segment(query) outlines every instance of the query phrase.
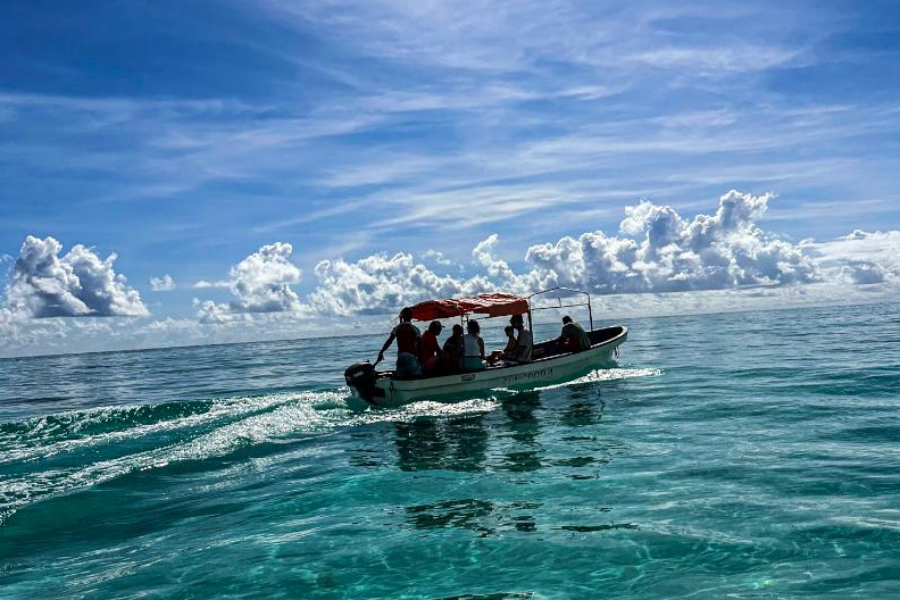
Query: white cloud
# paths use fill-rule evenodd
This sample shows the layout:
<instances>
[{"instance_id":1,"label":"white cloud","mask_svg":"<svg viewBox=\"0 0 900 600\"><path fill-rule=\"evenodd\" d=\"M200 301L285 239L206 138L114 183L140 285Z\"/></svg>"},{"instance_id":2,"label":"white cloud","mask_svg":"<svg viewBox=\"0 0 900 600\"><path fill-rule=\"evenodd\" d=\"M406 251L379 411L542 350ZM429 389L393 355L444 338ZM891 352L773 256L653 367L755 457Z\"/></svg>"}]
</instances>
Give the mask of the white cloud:
<instances>
[{"instance_id":1,"label":"white cloud","mask_svg":"<svg viewBox=\"0 0 900 600\"><path fill-rule=\"evenodd\" d=\"M174 279L170 275L166 274L161 277L151 277L150 282L151 289L156 292L162 292L174 290L176 286Z\"/></svg>"},{"instance_id":2,"label":"white cloud","mask_svg":"<svg viewBox=\"0 0 900 600\"><path fill-rule=\"evenodd\" d=\"M211 300L202 301L194 297L193 304L197 311L198 318L201 323L210 324L222 324L232 322L236 320L245 320L247 317L246 313L233 310L231 306L225 303L218 303Z\"/></svg>"},{"instance_id":3,"label":"white cloud","mask_svg":"<svg viewBox=\"0 0 900 600\"><path fill-rule=\"evenodd\" d=\"M288 243L277 242L263 246L256 252L248 256L229 270L228 287L236 299L226 304L209 301L196 301L200 318L205 322L219 323L231 320L236 316L252 313L276 313L280 312L299 313L305 309L296 293L290 286L301 281L302 271L290 261L294 248ZM206 282L198 282L195 287L214 287Z\"/></svg>"},{"instance_id":4,"label":"white cloud","mask_svg":"<svg viewBox=\"0 0 900 600\"><path fill-rule=\"evenodd\" d=\"M222 288L226 288L230 287L230 282L226 280L215 281L199 280L192 286L196 289L205 289Z\"/></svg>"},{"instance_id":5,"label":"white cloud","mask_svg":"<svg viewBox=\"0 0 900 600\"><path fill-rule=\"evenodd\" d=\"M161 320L21 319L22 302L0 309L0 356L43 353L288 338L378 328L401 307L429 298L458 296L498 290L526 293L564 283L594 292L594 316L607 319L884 301L896 298L900 284L900 231L854 233L828 242L803 241L793 245L762 230L755 224L764 214L772 197L730 192L721 198L715 214L685 217L670 207L642 202L628 209L617 236L596 231L529 248L522 262L500 257L497 252L498 237L492 234L472 250L473 263L481 273L472 277L447 276L420 263L410 253L378 254L352 262L341 259L320 262L315 268L316 288L303 300L289 287L300 281L300 269L290 262L293 249L283 242L264 246L230 269L226 284L236 298L229 303L195 299L199 320L169 318ZM69 256L60 258L58 241L30 239L22 256L37 252L50 264L68 264ZM38 284L43 289L57 289L69 271L58 265L61 274ZM214 330L200 325L219 324ZM361 314L358 319L341 318Z\"/></svg>"},{"instance_id":6,"label":"white cloud","mask_svg":"<svg viewBox=\"0 0 900 600\"><path fill-rule=\"evenodd\" d=\"M417 262L411 254L374 255L352 263L341 260L320 262L314 271L319 285L308 299L311 312L332 315L393 312L403 306L434 297L447 297L500 289L525 294L559 285L578 287L597 294L621 294L720 290L749 286L811 283L822 279L814 259L800 246L777 238L756 226L773 196L769 194L759 196L732 191L722 196L714 215L699 215L687 220L672 208L645 201L626 209L626 217L620 225L620 235L613 236L597 231L529 247L525 259L526 270L517 270L496 254L498 237L495 233L476 245L472 252L473 261L484 273L468 279L442 275ZM872 273L860 271L856 278L872 279ZM434 250L425 253L425 258L435 258Z\"/></svg>"},{"instance_id":7,"label":"white cloud","mask_svg":"<svg viewBox=\"0 0 900 600\"><path fill-rule=\"evenodd\" d=\"M451 266L437 250L426 251L422 257L437 265L433 270L408 253L375 254L353 262L340 259L320 261L314 270L317 285L303 302L288 286L299 280L299 270L288 262L291 248L286 243L266 246L234 267L230 273L229 287L238 300L229 304L196 301L203 322L230 323L238 315L265 312L283 312L303 316L347 316L357 314L392 314L402 307L430 298L451 297L497 290L526 294L556 286L573 286L599 295L689 292L814 283L849 284L876 284L900 269L895 245L900 239L900 234L867 234L860 232L831 244L790 243L757 226L774 195L755 195L732 190L721 197L716 212L683 218L674 208L645 201L627 208L617 236L595 231L529 247L519 268L497 255L498 236L493 233L472 249L473 264L482 272L469 278L443 274L434 269ZM884 263L864 260L878 248Z\"/></svg>"},{"instance_id":8,"label":"white cloud","mask_svg":"<svg viewBox=\"0 0 900 600\"><path fill-rule=\"evenodd\" d=\"M772 195L757 196L731 191L720 198L719 207L714 215L699 215L689 220L683 218L673 208L644 201L626 209L626 217L620 225L621 236L609 236L600 231L584 233L578 239L566 236L557 242L531 246L525 258L532 267L527 282L539 282L543 285L577 286L596 293L666 292L721 289L747 285L809 283L818 279L816 266L800 247L776 238L757 227L756 222L765 212ZM505 278L512 283L521 283L521 278L506 274ZM503 270L505 265L488 265L488 269Z\"/></svg>"},{"instance_id":9,"label":"white cloud","mask_svg":"<svg viewBox=\"0 0 900 600\"><path fill-rule=\"evenodd\" d=\"M430 259L436 264L442 266L450 266L454 264L452 260L446 257L442 252L433 249L429 249L423 254L423 258Z\"/></svg>"},{"instance_id":10,"label":"white cloud","mask_svg":"<svg viewBox=\"0 0 900 600\"><path fill-rule=\"evenodd\" d=\"M827 242L803 241L800 245L806 253L813 257L817 264L833 278L842 278L851 283L860 284L871 284L900 279L900 231L870 232L855 230L849 235Z\"/></svg>"},{"instance_id":11,"label":"white cloud","mask_svg":"<svg viewBox=\"0 0 900 600\"><path fill-rule=\"evenodd\" d=\"M44 318L50 317L105 316L143 316L150 314L136 290L128 286L124 276L115 272L113 266L118 255L112 254L103 260L91 250L80 244L76 245L65 256L59 257L63 245L51 236L42 240L29 235L21 247L20 254L14 263L6 289L7 310L12 314L24 317Z\"/></svg>"},{"instance_id":12,"label":"white cloud","mask_svg":"<svg viewBox=\"0 0 900 600\"><path fill-rule=\"evenodd\" d=\"M476 293L493 289L494 285L483 276L462 280L446 275L439 275L422 264L416 262L410 253L398 253L391 257L385 254L373 255L355 262L347 262L342 259L321 261L314 270L318 285L309 298L310 309L316 313L330 315L372 314L391 313L405 306L433 297L449 297Z\"/></svg>"},{"instance_id":13,"label":"white cloud","mask_svg":"<svg viewBox=\"0 0 900 600\"><path fill-rule=\"evenodd\" d=\"M544 74L546 61L579 67L609 76L638 70L643 66L669 70L685 77L752 72L797 61L809 53L789 35L794 32L781 25L791 22L789 9L770 7L763 10L743 7L740 35L734 35L732 20L739 15L716 4L715 9L700 7L649 6L639 2L614 7L561 0L519 0L500 3L487 0L469 0L453 2L410 2L394 0L360 0L288 2L270 0L259 4L277 17L305 30L312 24L324 39L337 38L344 48L382 60L427 67L432 71L460 71L488 75L511 72ZM718 21L713 27L696 25L689 31L673 37L666 23L681 18L695 18L702 15L702 21ZM825 10L814 16L804 15L809 23L823 24Z\"/></svg>"}]
</instances>

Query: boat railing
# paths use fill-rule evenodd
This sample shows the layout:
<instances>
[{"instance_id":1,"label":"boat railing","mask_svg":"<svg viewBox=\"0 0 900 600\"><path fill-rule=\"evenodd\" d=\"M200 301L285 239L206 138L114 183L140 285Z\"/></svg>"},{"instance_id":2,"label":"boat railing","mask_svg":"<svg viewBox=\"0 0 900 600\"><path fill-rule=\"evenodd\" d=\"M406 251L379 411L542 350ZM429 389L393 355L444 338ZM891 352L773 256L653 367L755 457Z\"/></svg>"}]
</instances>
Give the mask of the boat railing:
<instances>
[{"instance_id":1,"label":"boat railing","mask_svg":"<svg viewBox=\"0 0 900 600\"><path fill-rule=\"evenodd\" d=\"M588 311L590 330L594 330L593 324L591 298L590 294L582 290L558 286L536 292L526 297L529 305L529 329L533 329L531 319L531 312L537 310L545 310L587 306ZM569 304L563 304L560 296L556 297L558 304L550 306L532 306L532 299L533 297L551 293L554 292L565 292L584 295L587 298L585 302Z\"/></svg>"}]
</instances>

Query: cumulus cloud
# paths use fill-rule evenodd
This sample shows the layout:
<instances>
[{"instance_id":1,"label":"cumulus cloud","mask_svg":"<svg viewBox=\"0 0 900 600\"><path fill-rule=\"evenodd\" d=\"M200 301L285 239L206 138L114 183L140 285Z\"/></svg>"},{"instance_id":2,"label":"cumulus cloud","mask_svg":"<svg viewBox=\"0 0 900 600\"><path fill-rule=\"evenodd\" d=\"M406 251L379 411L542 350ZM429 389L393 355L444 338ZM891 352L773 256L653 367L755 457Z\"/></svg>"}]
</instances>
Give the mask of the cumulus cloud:
<instances>
[{"instance_id":1,"label":"cumulus cloud","mask_svg":"<svg viewBox=\"0 0 900 600\"><path fill-rule=\"evenodd\" d=\"M294 248L288 243L277 242L263 246L256 252L248 256L229 270L228 288L236 298L227 304L208 301L196 303L201 321L219 323L231 320L237 315L256 313L276 313L280 312L299 313L305 309L296 293L290 286L301 281L302 271L290 261Z\"/></svg>"},{"instance_id":2,"label":"cumulus cloud","mask_svg":"<svg viewBox=\"0 0 900 600\"><path fill-rule=\"evenodd\" d=\"M194 297L193 305L197 310L197 315L200 322L208 324L221 324L233 322L237 320L248 320L249 315L233 309L232 306L226 303L220 303L210 300L202 301Z\"/></svg>"},{"instance_id":3,"label":"cumulus cloud","mask_svg":"<svg viewBox=\"0 0 900 600\"><path fill-rule=\"evenodd\" d=\"M374 255L352 263L341 260L321 262L314 271L319 285L309 298L310 310L322 314L387 313L427 298L472 294L500 289L525 294L555 286L571 286L602 294L714 290L756 285L779 285L819 281L816 265L800 246L776 238L757 226L773 195L754 195L732 191L722 196L715 214L684 218L673 208L644 201L627 209L617 236L595 231L528 248L524 269L517 270L497 254L499 238L495 233L476 245L472 252L473 263L484 273L468 279L442 275L417 262L411 254ZM433 258L436 253L430 250L424 257Z\"/></svg>"},{"instance_id":4,"label":"cumulus cloud","mask_svg":"<svg viewBox=\"0 0 900 600\"><path fill-rule=\"evenodd\" d=\"M813 257L823 271L851 283L866 285L900 279L900 231L870 232L855 230L850 234L828 242L803 241L800 245L806 253Z\"/></svg>"},{"instance_id":5,"label":"cumulus cloud","mask_svg":"<svg viewBox=\"0 0 900 600\"><path fill-rule=\"evenodd\" d=\"M385 254L373 255L355 262L348 262L341 259L321 261L314 270L318 285L309 298L309 306L314 312L331 315L374 314L394 312L405 306L433 297L448 297L472 294L493 289L493 284L484 277L475 277L463 280L446 275L440 275L423 265L416 262L410 253L398 253L391 257Z\"/></svg>"},{"instance_id":6,"label":"cumulus cloud","mask_svg":"<svg viewBox=\"0 0 900 600\"><path fill-rule=\"evenodd\" d=\"M433 249L429 249L423 254L423 258L427 259L431 259L434 263L443 266L450 266L454 264L452 260L446 257L442 252Z\"/></svg>"},{"instance_id":7,"label":"cumulus cloud","mask_svg":"<svg viewBox=\"0 0 900 600\"><path fill-rule=\"evenodd\" d=\"M118 255L112 254L103 260L91 250L80 244L61 257L62 243L51 237L41 239L28 235L20 250L20 256L15 260L5 292L7 315L40 318L55 317L104 316L147 316L149 312L135 289L128 287L125 276L115 273L113 266Z\"/></svg>"},{"instance_id":8,"label":"cumulus cloud","mask_svg":"<svg viewBox=\"0 0 900 600\"><path fill-rule=\"evenodd\" d=\"M300 282L302 272L290 260L293 250L291 244L278 242L261 247L259 251L248 256L230 270L231 290L239 299L238 304L239 308L247 312L279 312L296 310L300 306L299 298L289 286Z\"/></svg>"},{"instance_id":9,"label":"cumulus cloud","mask_svg":"<svg viewBox=\"0 0 900 600\"><path fill-rule=\"evenodd\" d=\"M523 261L512 263L498 255L499 237L494 233L472 248L472 262L479 274L469 277L438 273L444 256L432 249L421 256L435 268L430 268L409 253L377 254L352 262L341 259L320 261L314 270L316 286L302 302L289 285L300 280L300 271L290 263L290 244L267 245L231 269L227 285L237 299L228 304L197 300L197 307L203 321L223 323L255 313L285 313L302 316L322 315L335 316L393 314L400 308L430 298L460 296L502 290L525 295L556 286L571 286L601 295L711 291L763 286L788 288L793 284L877 284L900 274L900 232L869 234L861 231L831 243L789 242L761 229L758 224L774 195L755 195L732 190L720 197L715 213L684 217L671 207L644 201L628 208L616 234L592 231L529 247Z\"/></svg>"},{"instance_id":10,"label":"cumulus cloud","mask_svg":"<svg viewBox=\"0 0 900 600\"><path fill-rule=\"evenodd\" d=\"M162 292L175 290L176 285L174 280L170 275L166 274L161 277L151 277L150 282L151 289L156 292Z\"/></svg>"},{"instance_id":11,"label":"cumulus cloud","mask_svg":"<svg viewBox=\"0 0 900 600\"><path fill-rule=\"evenodd\" d=\"M768 194L760 196L731 191L720 198L718 209L713 215L699 215L687 220L672 208L645 201L626 209L626 217L620 225L620 236L610 236L600 231L584 233L577 238L565 237L556 242L532 246L525 255L532 269L527 278L544 286L551 285L578 286L597 293L669 292L722 289L746 285L808 283L818 280L816 265L799 246L778 239L759 228L755 223L764 213L772 196ZM504 264L488 268L504 270ZM514 283L518 278L508 275L507 279Z\"/></svg>"},{"instance_id":12,"label":"cumulus cloud","mask_svg":"<svg viewBox=\"0 0 900 600\"><path fill-rule=\"evenodd\" d=\"M841 275L853 283L860 285L865 285L876 284L884 282L886 277L884 270L879 265L866 261L848 261L840 270Z\"/></svg>"},{"instance_id":13,"label":"cumulus cloud","mask_svg":"<svg viewBox=\"0 0 900 600\"><path fill-rule=\"evenodd\" d=\"M104 261L81 246L60 257L61 247L56 240L29 238L10 272L6 306L0 309L0 356L92 349L127 348L218 341L243 341L333 333L335 327L351 330L361 322L374 323L404 306L429 298L461 296L500 290L525 294L557 285L569 285L595 292L595 312L613 318L879 301L895 298L900 284L900 231L858 232L827 242L805 240L792 245L757 226L773 196L728 192L712 215L683 216L672 208L644 201L628 208L616 234L594 231L529 248L521 261L499 255L499 238L492 234L472 248L472 262L478 274L468 278L440 273L440 266L452 271L459 265L440 265L437 253L424 253L420 262L411 253L378 254L355 261L324 260L315 267L312 291L301 299L291 286L301 282L301 270L291 262L293 247L282 242L264 246L231 268L227 279L208 284L230 290L233 301L194 300L200 322L226 324L211 331L190 319L168 319L151 323L141 320L20 319L21 314L47 316L63 314L147 314L139 298L112 269L115 254ZM296 318L362 315L354 324L348 319L307 321L298 330ZM103 302L87 292L94 289L106 290ZM84 275L89 271L106 273L106 278Z\"/></svg>"}]
</instances>

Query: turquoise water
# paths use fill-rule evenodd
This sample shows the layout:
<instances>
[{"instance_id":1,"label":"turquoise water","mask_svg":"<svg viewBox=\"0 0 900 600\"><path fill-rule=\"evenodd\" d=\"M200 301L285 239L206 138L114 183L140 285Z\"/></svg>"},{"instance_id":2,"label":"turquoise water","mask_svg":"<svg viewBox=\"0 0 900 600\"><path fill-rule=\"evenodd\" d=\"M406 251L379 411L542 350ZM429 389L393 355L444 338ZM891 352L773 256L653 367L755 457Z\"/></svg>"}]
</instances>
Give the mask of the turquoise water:
<instances>
[{"instance_id":1,"label":"turquoise water","mask_svg":"<svg viewBox=\"0 0 900 600\"><path fill-rule=\"evenodd\" d=\"M344 365L374 354L382 338L313 340L0 361L0 598L18 598L698 598L899 598L900 584L900 318L896 303L883 305L634 320L617 368L572 385L448 405L421 403L397 411L350 412L340 380Z\"/></svg>"}]
</instances>

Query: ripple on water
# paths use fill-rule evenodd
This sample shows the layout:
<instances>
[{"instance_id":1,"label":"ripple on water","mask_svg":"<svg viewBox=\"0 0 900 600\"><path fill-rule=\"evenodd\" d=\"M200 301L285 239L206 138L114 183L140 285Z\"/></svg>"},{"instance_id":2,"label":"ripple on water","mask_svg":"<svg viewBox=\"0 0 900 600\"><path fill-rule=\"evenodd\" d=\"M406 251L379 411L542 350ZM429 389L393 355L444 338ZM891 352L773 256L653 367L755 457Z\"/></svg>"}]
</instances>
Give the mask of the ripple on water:
<instances>
[{"instance_id":1,"label":"ripple on water","mask_svg":"<svg viewBox=\"0 0 900 600\"><path fill-rule=\"evenodd\" d=\"M16 418L0 425L0 498L6 518L0 525L0 580L4 597L253 597L265 592L314 598L582 598L601 593L608 598L895 598L900 577L900 440L894 424L900 377L900 325L893 306L704 316L634 321L620 367L595 373L575 382L449 404L421 402L397 410L350 411L336 365L356 360L344 342L322 341L43 360L0 368L21 390L21 403L4 396L2 409ZM852 352L845 334L849 325L871 343ZM332 370L337 381L315 379Z\"/></svg>"}]
</instances>

